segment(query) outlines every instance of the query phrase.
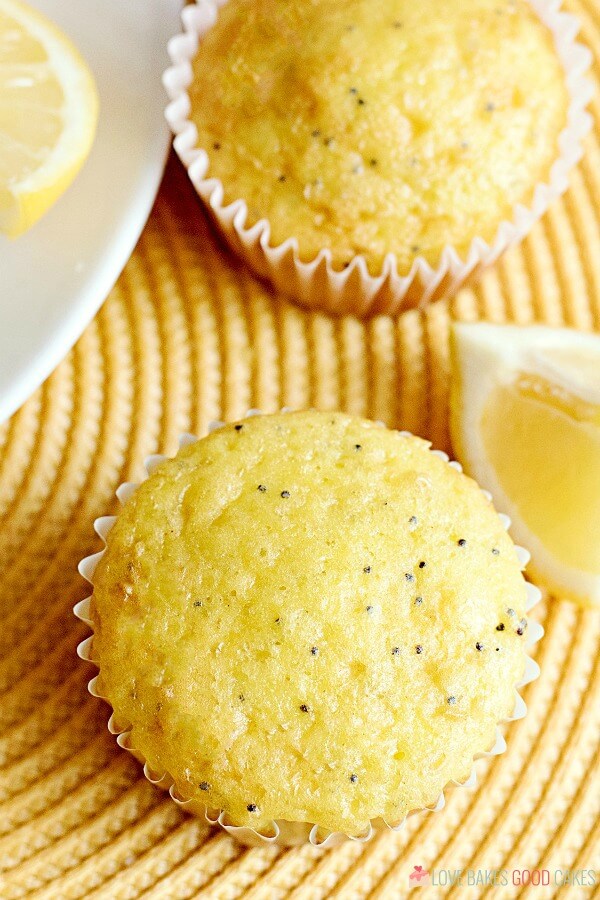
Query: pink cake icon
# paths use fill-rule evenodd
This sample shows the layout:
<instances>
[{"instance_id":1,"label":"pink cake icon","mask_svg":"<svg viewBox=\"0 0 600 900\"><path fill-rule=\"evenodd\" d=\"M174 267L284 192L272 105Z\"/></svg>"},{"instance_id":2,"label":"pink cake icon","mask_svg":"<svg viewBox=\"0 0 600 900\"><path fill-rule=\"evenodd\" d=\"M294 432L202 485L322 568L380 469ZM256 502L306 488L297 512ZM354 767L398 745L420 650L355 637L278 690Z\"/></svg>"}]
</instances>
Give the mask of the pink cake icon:
<instances>
[{"instance_id":1,"label":"pink cake icon","mask_svg":"<svg viewBox=\"0 0 600 900\"><path fill-rule=\"evenodd\" d=\"M429 884L429 872L420 865L415 865L413 868L413 872L410 874L409 879L413 886L425 886Z\"/></svg>"}]
</instances>

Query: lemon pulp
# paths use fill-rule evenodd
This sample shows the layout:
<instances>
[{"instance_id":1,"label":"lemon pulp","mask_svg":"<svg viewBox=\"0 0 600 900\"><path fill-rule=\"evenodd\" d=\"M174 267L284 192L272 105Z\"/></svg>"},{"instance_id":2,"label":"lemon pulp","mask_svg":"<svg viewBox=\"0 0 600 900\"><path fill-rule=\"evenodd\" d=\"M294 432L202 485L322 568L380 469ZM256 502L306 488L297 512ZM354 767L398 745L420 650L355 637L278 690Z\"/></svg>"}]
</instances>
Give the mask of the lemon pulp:
<instances>
[{"instance_id":1,"label":"lemon pulp","mask_svg":"<svg viewBox=\"0 0 600 900\"><path fill-rule=\"evenodd\" d=\"M21 234L37 221L70 184L88 155L95 131L98 105L96 90L90 71L74 46L51 22L19 0L0 0L0 230L14 236Z\"/></svg>"},{"instance_id":2,"label":"lemon pulp","mask_svg":"<svg viewBox=\"0 0 600 900\"><path fill-rule=\"evenodd\" d=\"M0 178L20 181L36 168L39 153L50 149L56 142L61 130L61 118L57 114L64 102L64 92L56 76L47 71L48 56L42 44L26 31L20 28L16 20L0 9L0 58L2 62L0 69L0 132L1 136L0 167ZM35 115L31 114L35 106Z\"/></svg>"},{"instance_id":3,"label":"lemon pulp","mask_svg":"<svg viewBox=\"0 0 600 900\"><path fill-rule=\"evenodd\" d=\"M483 413L481 427L486 454L506 495L512 498L523 521L557 560L566 565L596 575L600 575L600 542L589 537L600 534L600 406L582 399L541 377L519 373L510 383L500 385L491 393Z\"/></svg>"},{"instance_id":4,"label":"lemon pulp","mask_svg":"<svg viewBox=\"0 0 600 900\"><path fill-rule=\"evenodd\" d=\"M500 506L511 518L516 539L532 553L532 568L538 577L552 592L585 604L600 604L600 549L597 542L600 531L600 335L563 328L462 323L453 326L452 361L451 429L454 447L466 470L491 492Z\"/></svg>"}]
</instances>

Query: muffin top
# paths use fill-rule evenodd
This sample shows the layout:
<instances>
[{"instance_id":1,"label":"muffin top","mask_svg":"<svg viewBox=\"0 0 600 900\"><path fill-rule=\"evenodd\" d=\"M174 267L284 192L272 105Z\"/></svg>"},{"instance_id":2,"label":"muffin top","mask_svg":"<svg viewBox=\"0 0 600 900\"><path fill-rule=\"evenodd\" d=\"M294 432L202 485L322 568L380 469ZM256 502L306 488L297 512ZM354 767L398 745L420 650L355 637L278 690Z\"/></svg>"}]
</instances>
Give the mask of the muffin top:
<instances>
[{"instance_id":1,"label":"muffin top","mask_svg":"<svg viewBox=\"0 0 600 900\"><path fill-rule=\"evenodd\" d=\"M323 247L331 249L334 267L341 270L357 254L363 254L373 275L379 273L386 253L396 254L400 274L407 274L417 254L437 266L442 249L450 243L464 257L474 236L492 241L501 220L512 219L515 204L531 204L535 184L547 180L552 162L559 156L558 136L566 124L568 101L564 73L554 48L552 35L525 0L445 0L441 16L439 0L376 0L354 0L230 0L220 9L216 23L203 40L196 58L190 96L199 145L210 154L209 175L223 180L226 202L244 198L249 208L248 226L265 217L270 221L272 245L296 236L301 259L311 261Z\"/></svg>"},{"instance_id":2,"label":"muffin top","mask_svg":"<svg viewBox=\"0 0 600 900\"><path fill-rule=\"evenodd\" d=\"M513 712L516 684L524 672L525 584L514 546L478 485L429 451L427 442L347 415L311 411L254 417L220 429L161 464L124 504L95 573L91 612L94 625L93 656L100 669L98 689L112 703L117 719L132 726L131 744L142 753L154 771L171 775L180 795L226 811L232 823L265 830L276 819L315 823L324 828L358 835L378 816L395 825L411 810L433 804L448 781L468 777L474 755L492 747L497 722Z\"/></svg>"}]
</instances>

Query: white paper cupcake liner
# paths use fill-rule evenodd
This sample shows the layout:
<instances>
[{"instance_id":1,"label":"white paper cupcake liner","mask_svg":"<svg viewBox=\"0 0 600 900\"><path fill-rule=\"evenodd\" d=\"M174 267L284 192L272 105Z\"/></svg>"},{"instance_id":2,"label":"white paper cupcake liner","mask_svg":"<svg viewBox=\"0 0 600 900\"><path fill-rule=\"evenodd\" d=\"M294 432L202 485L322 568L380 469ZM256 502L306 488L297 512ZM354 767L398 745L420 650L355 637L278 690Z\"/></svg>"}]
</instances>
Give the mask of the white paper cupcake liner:
<instances>
[{"instance_id":1,"label":"white paper cupcake liner","mask_svg":"<svg viewBox=\"0 0 600 900\"><path fill-rule=\"evenodd\" d=\"M173 65L164 73L163 80L170 102L164 115L175 136L174 147L195 187L227 241L259 275L270 280L279 290L311 308L323 309L333 314L390 314L453 294L477 270L494 262L508 247L521 241L553 201L568 188L568 173L581 159L583 152L582 140L591 127L591 117L585 110L593 92L592 83L583 76L593 60L590 51L575 40L580 24L575 17L560 11L560 0L528 0L553 34L557 52L564 68L570 99L567 124L559 138L559 156L552 166L547 183L538 184L530 207L515 206L512 221L502 221L491 244L479 237L473 239L464 260L453 246L445 246L437 267L432 267L423 256L416 256L408 274L398 272L395 254L387 254L380 275L370 275L365 257L358 254L344 271L334 270L330 249L322 249L312 261L301 261L297 239L293 236L276 246L270 244L271 228L266 217L248 227L248 206L242 197L224 206L224 186L219 179L210 175L209 154L198 146L197 129L190 119L191 105L187 91L193 79L192 63L202 38L215 23L219 8L228 0L197 0L195 5L186 6L182 13L184 31L170 41L168 50Z\"/></svg>"},{"instance_id":2,"label":"white paper cupcake liner","mask_svg":"<svg viewBox=\"0 0 600 900\"><path fill-rule=\"evenodd\" d=\"M445 805L445 795L443 790L434 805L410 811L400 823L389 823L381 819L373 820L364 834L356 835L328 831L313 823L279 820L271 822L271 827L260 832L245 826L236 826L225 811L211 809L196 799L187 800L178 794L172 778L168 773L151 771L141 752L133 745L129 723L119 721L113 712L108 720L108 729L116 738L118 745L129 752L143 764L144 775L151 783L168 791L171 797L182 809L205 818L211 825L218 825L242 843L251 846L271 843L286 846L309 843L315 846L331 847L347 839L367 843L378 830L386 828L393 831L400 831L408 818L414 815L440 811ZM528 710L518 690L536 679L540 673L539 665L527 655L523 678L515 686L515 705L511 716L499 723L510 722L523 718ZM98 562L104 554L104 549L83 559L78 566L79 573L94 587L93 577ZM474 755L474 763L481 758L501 755L506 749L506 742L498 726L494 743L490 750ZM117 516L103 516L94 521L94 530L104 544ZM90 617L90 596L75 605L73 613L93 631L93 622ZM543 636L544 630L536 621L528 621L525 647L530 648ZM79 644L77 651L80 658L99 666L93 656L93 634ZM140 484L127 482L119 486L115 494L122 506L135 491ZM527 597L527 613L541 598L541 590L526 581ZM153 454L145 460L146 479L167 457ZM474 764L466 781L453 781L448 783L473 788L476 784L476 772ZM111 703L98 689L98 675L87 684L91 695ZM442 451L430 450L434 454L454 468L462 472L462 466ZM523 569L531 557L527 550L515 545L515 551ZM191 434L182 434L179 440L179 449L201 439ZM507 531L510 526L509 516L498 514L503 526ZM209 425L209 433L224 426L224 422L214 422ZM260 410L249 410L246 416L261 415ZM493 499L488 491L482 491L489 503ZM410 432L399 432L410 437Z\"/></svg>"}]
</instances>

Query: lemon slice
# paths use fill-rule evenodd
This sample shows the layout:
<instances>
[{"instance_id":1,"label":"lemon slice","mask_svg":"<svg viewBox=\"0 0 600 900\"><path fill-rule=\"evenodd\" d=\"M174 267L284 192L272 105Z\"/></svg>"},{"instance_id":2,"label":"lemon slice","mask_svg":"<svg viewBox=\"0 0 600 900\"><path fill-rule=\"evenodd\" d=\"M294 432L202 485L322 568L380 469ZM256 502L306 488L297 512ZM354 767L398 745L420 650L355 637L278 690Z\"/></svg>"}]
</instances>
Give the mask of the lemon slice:
<instances>
[{"instance_id":1,"label":"lemon slice","mask_svg":"<svg viewBox=\"0 0 600 900\"><path fill-rule=\"evenodd\" d=\"M600 604L600 335L585 334L567 329L527 328L481 324L456 324L453 329L452 352L454 375L451 402L451 428L455 451L468 473L493 494L497 506L511 517L515 539L531 550L533 571L553 592L588 603Z\"/></svg>"},{"instance_id":2,"label":"lemon slice","mask_svg":"<svg viewBox=\"0 0 600 900\"><path fill-rule=\"evenodd\" d=\"M74 46L52 23L19 0L0 0L0 230L12 236L19 235L33 224L67 188L81 167L91 148L97 120L98 103L95 85L90 71Z\"/></svg>"}]
</instances>

